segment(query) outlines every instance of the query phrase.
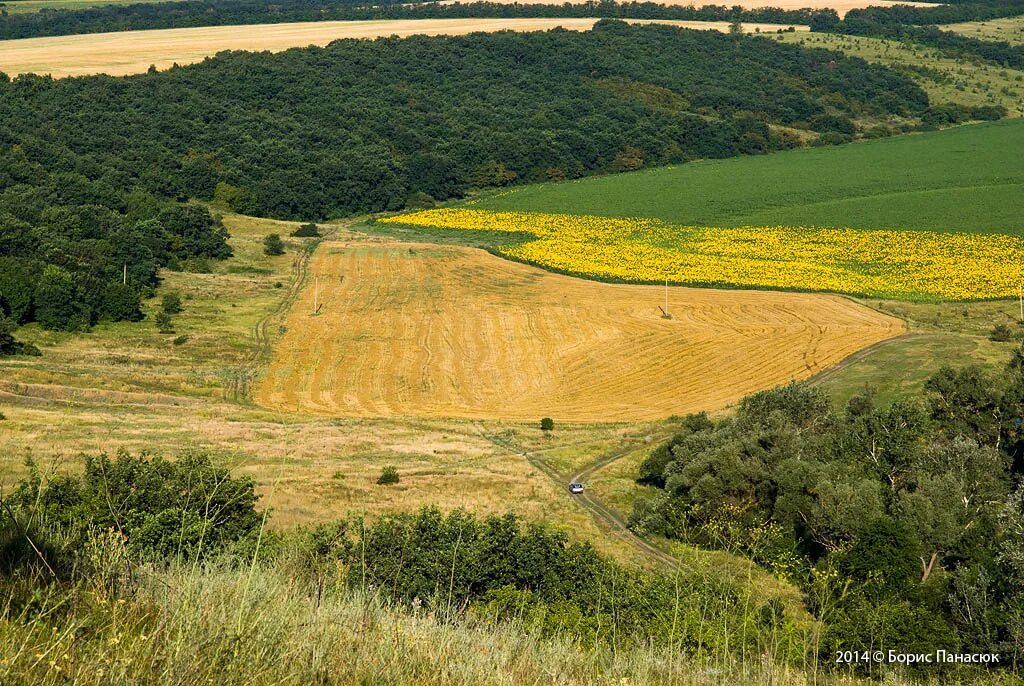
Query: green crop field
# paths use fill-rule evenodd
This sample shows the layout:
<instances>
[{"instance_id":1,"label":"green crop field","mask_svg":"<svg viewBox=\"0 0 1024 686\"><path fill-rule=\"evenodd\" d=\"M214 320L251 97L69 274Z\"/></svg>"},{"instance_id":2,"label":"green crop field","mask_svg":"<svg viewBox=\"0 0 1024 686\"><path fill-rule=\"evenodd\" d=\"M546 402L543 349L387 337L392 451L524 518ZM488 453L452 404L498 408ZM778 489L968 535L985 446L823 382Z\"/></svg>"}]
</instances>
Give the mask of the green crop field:
<instances>
[{"instance_id":1,"label":"green crop field","mask_svg":"<svg viewBox=\"0 0 1024 686\"><path fill-rule=\"evenodd\" d=\"M1009 120L1001 122L966 126L936 132L874 140L837 147L808 148L764 156L705 161L626 174L531 186L484 197L472 203L478 209L657 218L674 224L712 226L765 226L778 225L1010 233L1024 236L1024 165L1020 165L1020 152L1024 147L1024 121Z\"/></svg>"}]
</instances>

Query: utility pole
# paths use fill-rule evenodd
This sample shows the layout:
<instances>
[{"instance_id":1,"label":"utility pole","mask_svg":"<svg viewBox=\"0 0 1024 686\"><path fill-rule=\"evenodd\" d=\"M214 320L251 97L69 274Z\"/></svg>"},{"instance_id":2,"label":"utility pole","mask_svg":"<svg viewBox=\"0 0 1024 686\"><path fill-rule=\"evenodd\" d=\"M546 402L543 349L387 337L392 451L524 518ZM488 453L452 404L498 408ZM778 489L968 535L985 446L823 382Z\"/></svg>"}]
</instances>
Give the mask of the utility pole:
<instances>
[{"instance_id":1,"label":"utility pole","mask_svg":"<svg viewBox=\"0 0 1024 686\"><path fill-rule=\"evenodd\" d=\"M123 285L126 285L127 281L127 265L125 262L123 269Z\"/></svg>"}]
</instances>

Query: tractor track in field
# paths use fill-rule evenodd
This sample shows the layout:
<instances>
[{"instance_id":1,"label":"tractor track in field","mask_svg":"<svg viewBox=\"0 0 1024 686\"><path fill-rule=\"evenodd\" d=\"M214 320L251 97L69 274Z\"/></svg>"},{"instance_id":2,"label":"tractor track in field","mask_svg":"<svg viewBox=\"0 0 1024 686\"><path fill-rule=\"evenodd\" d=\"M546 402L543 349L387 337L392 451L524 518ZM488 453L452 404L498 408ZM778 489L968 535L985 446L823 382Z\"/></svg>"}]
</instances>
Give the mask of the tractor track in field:
<instances>
[{"instance_id":1,"label":"tractor track in field","mask_svg":"<svg viewBox=\"0 0 1024 686\"><path fill-rule=\"evenodd\" d=\"M310 262L313 254L322 242L337 233L335 227L323 234L318 238L305 244L300 252L296 254L293 260L292 273L287 290L274 309L254 324L251 329L251 336L254 347L244 366L245 371L254 379L261 364L270 353L271 343L270 327L273 323L281 321L285 315L298 299L308 280ZM245 396L249 396L249 388L247 387Z\"/></svg>"},{"instance_id":2,"label":"tractor track in field","mask_svg":"<svg viewBox=\"0 0 1024 686\"><path fill-rule=\"evenodd\" d=\"M681 563L677 559L632 531L626 522L617 513L588 491L578 494L568 494L567 483L583 481L599 471L636 450L637 446L631 446L602 456L586 465L570 479L565 478L540 456L491 434L487 433L479 423L473 423L479 434L494 445L510 453L524 457L529 464L547 476L559 488L579 506L587 512L602 526L645 556L663 565L677 569ZM654 441L662 440L668 436L662 436Z\"/></svg>"},{"instance_id":3,"label":"tractor track in field","mask_svg":"<svg viewBox=\"0 0 1024 686\"><path fill-rule=\"evenodd\" d=\"M877 342L853 353L837 363L823 370L803 381L807 386L818 386L848 367L868 357L878 350L896 343L900 343L919 338L925 335L918 333L904 333L904 334Z\"/></svg>"}]
</instances>

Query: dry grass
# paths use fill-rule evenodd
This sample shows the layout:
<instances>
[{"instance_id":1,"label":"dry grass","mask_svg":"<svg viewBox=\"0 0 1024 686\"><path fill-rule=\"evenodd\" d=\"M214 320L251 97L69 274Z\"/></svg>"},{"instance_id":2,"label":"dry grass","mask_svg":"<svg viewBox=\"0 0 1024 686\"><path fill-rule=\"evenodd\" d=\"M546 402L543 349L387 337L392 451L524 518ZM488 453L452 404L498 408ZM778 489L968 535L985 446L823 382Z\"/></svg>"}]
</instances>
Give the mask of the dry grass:
<instances>
[{"instance_id":1,"label":"dry grass","mask_svg":"<svg viewBox=\"0 0 1024 686\"><path fill-rule=\"evenodd\" d=\"M960 23L943 26L943 29L960 33L971 38L994 41L1004 41L1016 45L1024 45L1024 16L1017 16L985 21Z\"/></svg>"},{"instance_id":2,"label":"dry grass","mask_svg":"<svg viewBox=\"0 0 1024 686\"><path fill-rule=\"evenodd\" d=\"M392 607L370 592L346 591L328 571L325 585L311 583L308 569L290 570L286 564L245 570L200 569L140 570L135 586L114 594L103 583L125 585L121 555L103 557L108 570L86 587L69 593L41 592L25 615L0 619L0 682L16 684L103 686L110 684L256 686L290 684L387 684L393 686L507 686L557 684L561 686L769 684L784 686L865 684L862 679L826 672L812 663L789 666L780 663L766 631L764 651L743 656L682 646L652 646L620 638L614 648L604 644L584 647L571 636L548 637L528 618L498 623L482 612L454 618L422 609L410 611ZM701 612L694 620L701 636L713 635L740 643L755 624L760 600L741 590L732 613ZM895 685L906 683L894 675L885 682ZM699 571L681 582L699 578ZM107 551L96 545L97 555Z\"/></svg>"},{"instance_id":3,"label":"dry grass","mask_svg":"<svg viewBox=\"0 0 1024 686\"><path fill-rule=\"evenodd\" d=\"M287 331L254 397L261 406L293 412L356 417L411 416L517 420L618 421L653 420L693 411L721 409L754 391L806 377L871 344L902 333L902 323L840 297L811 294L671 288L669 298L670 321L660 317L663 288L604 284L552 274L471 248L392 243L333 243L322 246L312 266L319 287L307 290L286 321ZM323 310L313 317L315 297Z\"/></svg>"},{"instance_id":4,"label":"dry grass","mask_svg":"<svg viewBox=\"0 0 1024 686\"><path fill-rule=\"evenodd\" d=\"M468 18L448 19L302 22L292 23L151 30L35 38L0 41L0 71L13 75L23 73L49 74L57 78L103 73L115 76L142 73L152 65L160 69L197 62L225 50L240 50L276 52L296 47L323 46L335 40L346 38L368 39L391 36L406 37L414 35L452 35L505 30L528 31L548 30L558 27L575 30L589 30L598 19L581 18ZM656 22L686 27L725 31L729 28L726 22L680 22L667 20ZM787 27L767 24L746 24L745 30L767 32ZM652 23L635 19L632 23ZM794 27L805 32L808 27Z\"/></svg>"}]
</instances>

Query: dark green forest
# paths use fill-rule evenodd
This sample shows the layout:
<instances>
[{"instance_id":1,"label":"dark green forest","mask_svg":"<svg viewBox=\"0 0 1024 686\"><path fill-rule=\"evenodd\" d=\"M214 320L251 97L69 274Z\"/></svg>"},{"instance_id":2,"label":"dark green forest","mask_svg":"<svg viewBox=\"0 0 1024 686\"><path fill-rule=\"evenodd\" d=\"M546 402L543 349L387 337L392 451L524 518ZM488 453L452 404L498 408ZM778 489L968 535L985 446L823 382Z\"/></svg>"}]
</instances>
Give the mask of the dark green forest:
<instances>
[{"instance_id":1,"label":"dark green forest","mask_svg":"<svg viewBox=\"0 0 1024 686\"><path fill-rule=\"evenodd\" d=\"M60 80L26 74L0 83L0 314L19 323L37 321L49 329L82 329L101 319L138 319L139 297L155 284L159 267L181 268L228 255L224 229L197 200L216 202L241 213L287 219L317 220L404 207L410 197L455 198L474 188L574 177L698 159L762 153L798 145L797 137L772 125L812 130L848 141L856 118L920 117L928 108L927 96L907 78L861 60L756 38L604 21L591 32L504 33L451 37L338 41L325 48L294 49L283 53L227 53L193 66L123 78L101 76Z\"/></svg>"},{"instance_id":2,"label":"dark green forest","mask_svg":"<svg viewBox=\"0 0 1024 686\"><path fill-rule=\"evenodd\" d=\"M1024 351L1018 350L1006 368L990 374L978 368L943 369L927 382L925 394L878 407L869 393L852 399L846 407L836 411L823 391L797 384L744 398L735 416L715 422L700 414L684 418L678 435L646 458L639 480L658 489L658 496L637 504L631 522L637 530L744 554L804 589L810 609L829 626L824 648L927 650L949 645L970 652L996 651L1019 656L1024 639Z\"/></svg>"}]
</instances>

